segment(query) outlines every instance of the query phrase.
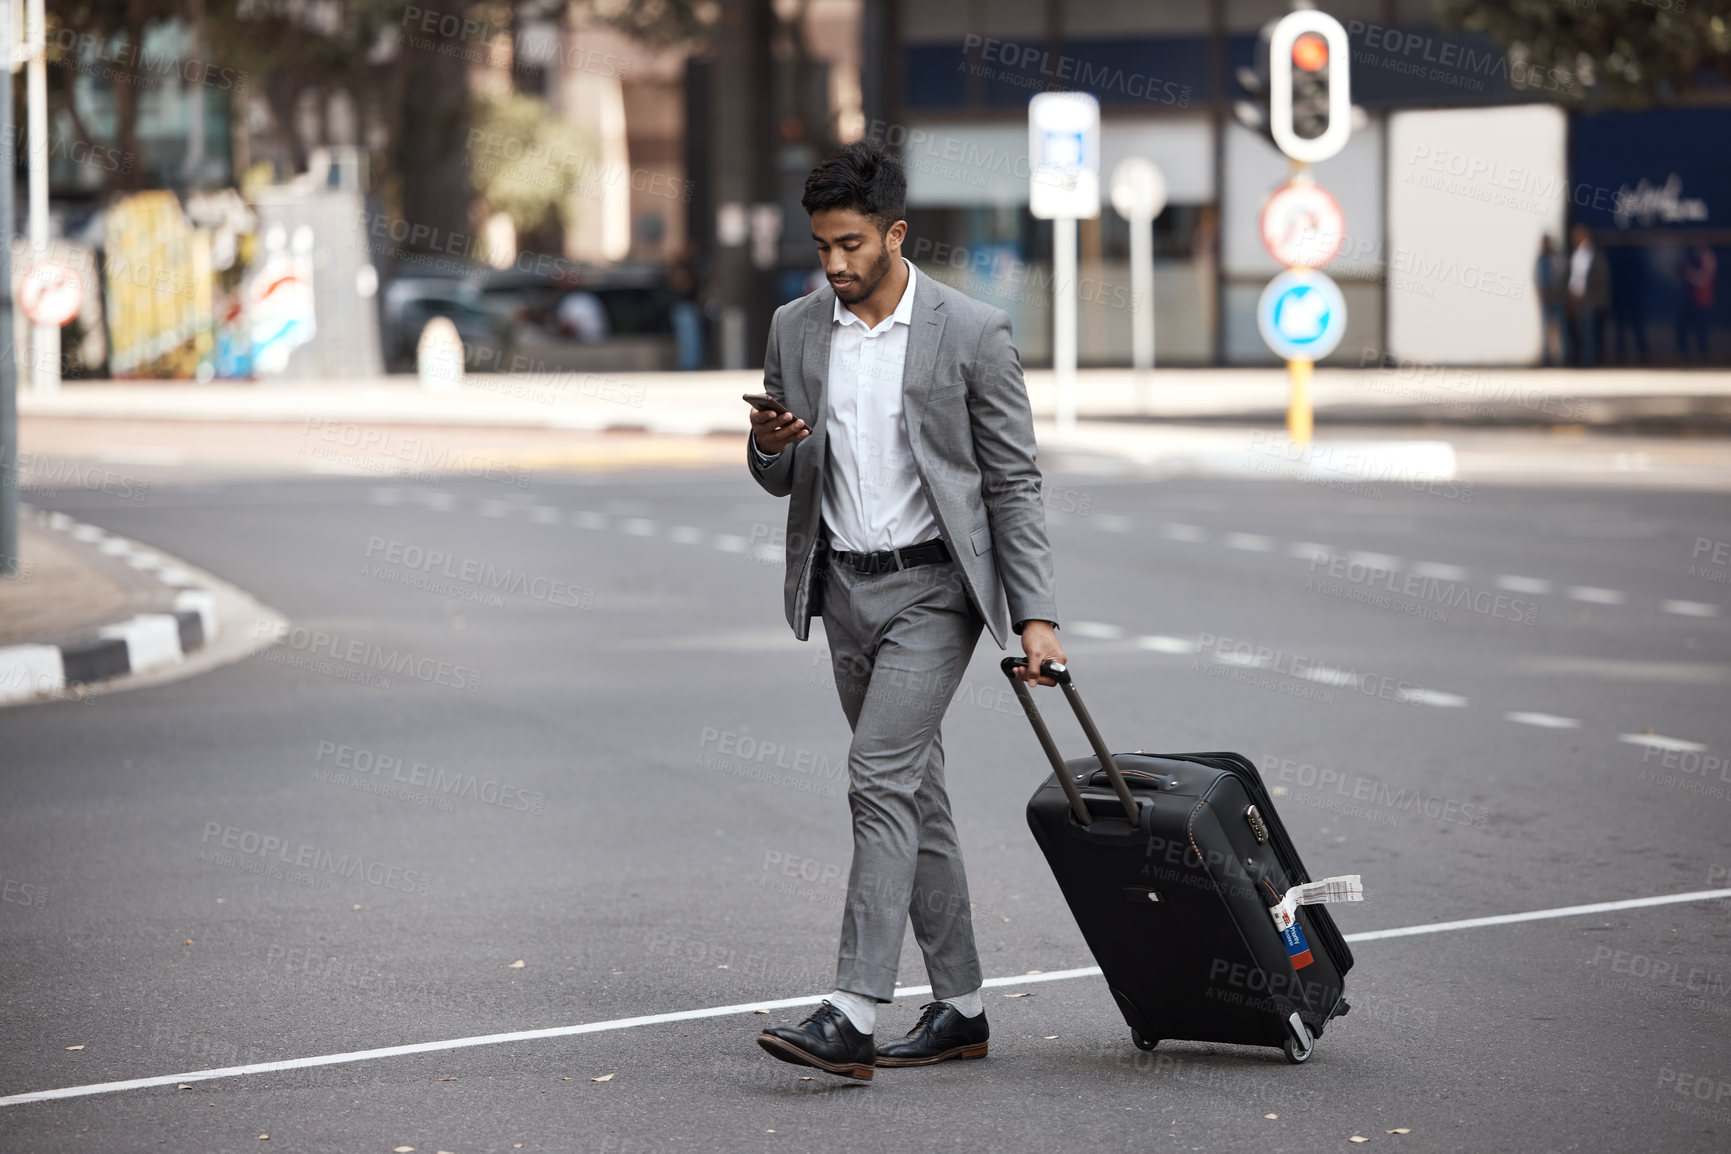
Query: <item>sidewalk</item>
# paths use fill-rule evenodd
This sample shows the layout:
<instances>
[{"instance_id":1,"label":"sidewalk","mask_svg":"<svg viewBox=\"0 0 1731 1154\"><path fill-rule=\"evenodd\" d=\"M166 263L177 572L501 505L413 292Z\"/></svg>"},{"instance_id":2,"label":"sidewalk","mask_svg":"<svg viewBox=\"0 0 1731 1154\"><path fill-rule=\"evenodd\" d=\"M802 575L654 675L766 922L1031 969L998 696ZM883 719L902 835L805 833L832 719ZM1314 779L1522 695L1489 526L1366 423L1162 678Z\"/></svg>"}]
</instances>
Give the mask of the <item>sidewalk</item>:
<instances>
[{"instance_id":1,"label":"sidewalk","mask_svg":"<svg viewBox=\"0 0 1731 1154\"><path fill-rule=\"evenodd\" d=\"M746 423L740 393L762 389L761 371L688 373L472 375L456 392L430 393L406 376L297 385L230 383L71 382L52 395L20 391L18 409L24 417L45 417L376 425L477 426L693 434L743 431ZM1312 386L1318 424L1570 425L1731 429L1731 371L1414 368L1318 369ZM1083 420L1147 420L1260 423L1282 419L1289 390L1284 369L1159 369L1145 387L1129 369L1084 370L1078 374L1077 409ZM1026 378L1036 418L1051 417L1056 391L1051 370L1030 370Z\"/></svg>"},{"instance_id":2,"label":"sidewalk","mask_svg":"<svg viewBox=\"0 0 1731 1154\"><path fill-rule=\"evenodd\" d=\"M218 639L222 622L259 618L262 607L217 579L161 553L59 513L44 513L26 508L19 525L20 573L16 578L0 578L0 705L86 695L87 688L130 688L200 671L258 648L257 642L244 637Z\"/></svg>"}]
</instances>

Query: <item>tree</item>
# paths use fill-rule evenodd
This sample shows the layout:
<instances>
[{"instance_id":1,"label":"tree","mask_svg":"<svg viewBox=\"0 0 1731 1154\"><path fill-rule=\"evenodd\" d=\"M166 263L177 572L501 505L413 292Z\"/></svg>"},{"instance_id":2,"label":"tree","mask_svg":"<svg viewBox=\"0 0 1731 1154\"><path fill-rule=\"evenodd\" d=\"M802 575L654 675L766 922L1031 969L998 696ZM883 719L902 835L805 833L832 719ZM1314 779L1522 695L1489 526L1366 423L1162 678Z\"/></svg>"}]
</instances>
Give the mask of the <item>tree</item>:
<instances>
[{"instance_id":1,"label":"tree","mask_svg":"<svg viewBox=\"0 0 1731 1154\"><path fill-rule=\"evenodd\" d=\"M1644 3L1609 0L1596 5L1570 6L1552 0L1436 0L1435 11L1446 26L1490 34L1510 56L1510 76L1517 86L1567 94L1608 103L1637 105L1674 98L1701 87L1703 76L1731 82L1731 0L1648 0Z\"/></svg>"}]
</instances>

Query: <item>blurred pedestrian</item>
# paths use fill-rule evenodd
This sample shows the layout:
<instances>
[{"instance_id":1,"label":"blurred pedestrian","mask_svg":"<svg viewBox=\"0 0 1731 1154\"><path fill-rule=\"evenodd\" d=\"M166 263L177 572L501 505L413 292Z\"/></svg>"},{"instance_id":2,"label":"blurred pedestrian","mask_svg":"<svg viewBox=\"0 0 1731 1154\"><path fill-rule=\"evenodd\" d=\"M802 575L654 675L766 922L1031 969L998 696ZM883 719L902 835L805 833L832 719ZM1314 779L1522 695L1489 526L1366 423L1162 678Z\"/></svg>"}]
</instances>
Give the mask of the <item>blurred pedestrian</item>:
<instances>
[{"instance_id":1,"label":"blurred pedestrian","mask_svg":"<svg viewBox=\"0 0 1731 1154\"><path fill-rule=\"evenodd\" d=\"M1687 252L1681 269L1682 295L1676 325L1676 336L1679 356L1688 360L1689 337L1695 336L1701 360L1708 358L1709 327L1714 298L1717 262L1713 251L1705 245L1695 245Z\"/></svg>"},{"instance_id":2,"label":"blurred pedestrian","mask_svg":"<svg viewBox=\"0 0 1731 1154\"><path fill-rule=\"evenodd\" d=\"M1566 274L1551 236L1547 233L1542 236L1539 254L1535 263L1534 282L1538 292L1541 309L1541 364L1547 366L1557 365L1563 361L1565 288Z\"/></svg>"},{"instance_id":3,"label":"blurred pedestrian","mask_svg":"<svg viewBox=\"0 0 1731 1154\"><path fill-rule=\"evenodd\" d=\"M1631 346L1635 358L1641 364L1649 363L1650 357L1646 329L1646 308L1648 296L1648 254L1644 247L1627 247L1617 253L1616 272L1610 276L1611 292L1611 324L1613 331L1614 356L1618 363L1629 363ZM1613 262L1607 253L1603 258L1608 268Z\"/></svg>"},{"instance_id":4,"label":"blurred pedestrian","mask_svg":"<svg viewBox=\"0 0 1731 1154\"><path fill-rule=\"evenodd\" d=\"M698 280L693 249L687 245L670 269L670 282L675 298L670 311L676 346L676 370L681 371L695 371L704 368L703 317L699 302Z\"/></svg>"},{"instance_id":5,"label":"blurred pedestrian","mask_svg":"<svg viewBox=\"0 0 1731 1154\"><path fill-rule=\"evenodd\" d=\"M1567 312L1573 363L1583 367L1597 366L1601 355L1604 321L1610 298L1609 272L1602 253L1598 251L1586 226L1578 224L1571 231L1572 250L1570 255L1567 285Z\"/></svg>"},{"instance_id":6,"label":"blurred pedestrian","mask_svg":"<svg viewBox=\"0 0 1731 1154\"><path fill-rule=\"evenodd\" d=\"M810 174L803 196L827 285L776 310L765 360L764 388L780 407L755 408L746 456L752 476L773 496L791 496L786 539L785 610L798 638L807 639L812 616L822 616L838 695L853 733L848 760L853 847L834 992L798 1026L772 1026L758 1035L759 1045L782 1060L865 1081L880 1066L919 1066L986 1055L989 1034L965 873L945 782L940 724L984 627L1002 647L1014 629L1027 656L1022 679L1048 685L1041 662L1065 660L1056 636L1054 582L1029 401L1007 315L921 273L904 257L906 180L898 155L868 140L841 149ZM878 1005L894 1000L902 941L910 918L934 995L907 1036L878 1046L873 1037Z\"/></svg>"}]
</instances>

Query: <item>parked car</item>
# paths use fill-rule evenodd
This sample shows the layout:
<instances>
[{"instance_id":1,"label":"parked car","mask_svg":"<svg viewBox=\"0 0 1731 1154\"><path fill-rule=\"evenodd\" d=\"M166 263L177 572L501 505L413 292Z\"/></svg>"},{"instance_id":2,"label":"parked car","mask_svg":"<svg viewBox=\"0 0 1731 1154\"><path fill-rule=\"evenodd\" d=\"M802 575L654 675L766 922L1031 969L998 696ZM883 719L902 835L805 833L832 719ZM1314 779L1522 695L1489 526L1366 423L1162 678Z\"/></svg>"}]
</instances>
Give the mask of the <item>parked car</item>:
<instances>
[{"instance_id":1,"label":"parked car","mask_svg":"<svg viewBox=\"0 0 1731 1154\"><path fill-rule=\"evenodd\" d=\"M413 372L416 364L416 348L426 323L438 315L451 319L464 346L465 364L470 371L496 371L508 364L517 347L517 324L508 313L487 299L480 285L471 280L451 277L403 277L392 281L385 289L383 303L383 339L387 369L393 372Z\"/></svg>"}]
</instances>

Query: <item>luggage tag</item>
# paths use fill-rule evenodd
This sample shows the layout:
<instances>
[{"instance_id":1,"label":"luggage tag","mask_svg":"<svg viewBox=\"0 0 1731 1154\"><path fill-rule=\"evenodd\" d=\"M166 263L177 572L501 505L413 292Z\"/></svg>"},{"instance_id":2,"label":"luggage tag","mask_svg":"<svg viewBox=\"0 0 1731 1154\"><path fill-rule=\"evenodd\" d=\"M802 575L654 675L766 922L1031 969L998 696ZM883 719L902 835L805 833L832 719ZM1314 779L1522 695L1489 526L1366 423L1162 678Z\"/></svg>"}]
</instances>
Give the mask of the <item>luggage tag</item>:
<instances>
[{"instance_id":1,"label":"luggage tag","mask_svg":"<svg viewBox=\"0 0 1731 1154\"><path fill-rule=\"evenodd\" d=\"M1362 902L1364 898L1361 875L1342 875L1290 888L1278 904L1269 909L1276 928L1280 933L1295 970L1304 968L1315 961L1308 940L1296 918L1296 908L1300 905L1321 904L1335 902Z\"/></svg>"}]
</instances>

